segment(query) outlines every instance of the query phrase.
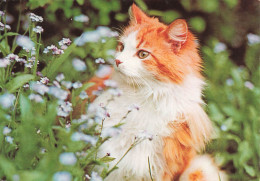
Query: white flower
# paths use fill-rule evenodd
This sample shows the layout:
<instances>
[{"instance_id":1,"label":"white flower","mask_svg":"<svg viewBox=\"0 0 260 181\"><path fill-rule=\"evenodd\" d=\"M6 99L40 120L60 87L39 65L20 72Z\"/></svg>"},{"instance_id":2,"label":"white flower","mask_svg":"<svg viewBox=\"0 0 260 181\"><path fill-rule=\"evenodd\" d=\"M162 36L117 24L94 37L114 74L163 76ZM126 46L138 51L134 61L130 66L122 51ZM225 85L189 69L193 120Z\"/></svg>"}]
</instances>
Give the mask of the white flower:
<instances>
[{"instance_id":1,"label":"white flower","mask_svg":"<svg viewBox=\"0 0 260 181\"><path fill-rule=\"evenodd\" d=\"M70 89L72 86L72 82L68 81L63 81L60 83L68 89Z\"/></svg>"},{"instance_id":2,"label":"white flower","mask_svg":"<svg viewBox=\"0 0 260 181\"><path fill-rule=\"evenodd\" d=\"M4 68L8 66L9 64L10 66L10 60L6 58L0 58L0 67L4 67Z\"/></svg>"},{"instance_id":3,"label":"white flower","mask_svg":"<svg viewBox=\"0 0 260 181\"><path fill-rule=\"evenodd\" d=\"M109 80L105 80L104 83L105 86L116 88L117 86L117 82L113 80L107 79Z\"/></svg>"},{"instance_id":4,"label":"white flower","mask_svg":"<svg viewBox=\"0 0 260 181\"><path fill-rule=\"evenodd\" d=\"M85 62L84 62L81 60L77 58L75 58L72 60L72 64L74 68L74 69L80 72L81 72L85 71L87 67L86 66Z\"/></svg>"},{"instance_id":5,"label":"white flower","mask_svg":"<svg viewBox=\"0 0 260 181\"><path fill-rule=\"evenodd\" d=\"M218 43L217 44L214 48L214 52L217 53L219 53L225 51L227 48L227 46L223 43L220 42Z\"/></svg>"},{"instance_id":6,"label":"white flower","mask_svg":"<svg viewBox=\"0 0 260 181\"><path fill-rule=\"evenodd\" d=\"M14 95L9 93L6 93L0 96L0 104L3 108L7 108L6 109L11 107L12 106L13 106L14 101L16 98Z\"/></svg>"},{"instance_id":7,"label":"white flower","mask_svg":"<svg viewBox=\"0 0 260 181\"><path fill-rule=\"evenodd\" d=\"M3 135L6 135L10 133L11 131L11 129L5 126L3 129Z\"/></svg>"},{"instance_id":8,"label":"white flower","mask_svg":"<svg viewBox=\"0 0 260 181\"><path fill-rule=\"evenodd\" d=\"M50 88L50 89L48 93L54 96L62 101L63 100L64 100L68 98L68 91L62 89L58 87L53 86L51 87Z\"/></svg>"},{"instance_id":9,"label":"white flower","mask_svg":"<svg viewBox=\"0 0 260 181\"><path fill-rule=\"evenodd\" d=\"M103 180L98 174L98 173L93 171L91 175L91 177L90 181L103 181Z\"/></svg>"},{"instance_id":10,"label":"white flower","mask_svg":"<svg viewBox=\"0 0 260 181\"><path fill-rule=\"evenodd\" d=\"M43 84L48 84L49 80L47 77L42 77L41 79L40 77L40 82Z\"/></svg>"},{"instance_id":11,"label":"white flower","mask_svg":"<svg viewBox=\"0 0 260 181\"><path fill-rule=\"evenodd\" d=\"M64 102L62 101L61 101L59 106L58 109L58 113L57 111L58 116L67 117L72 110L73 110L72 105L69 101Z\"/></svg>"},{"instance_id":12,"label":"white flower","mask_svg":"<svg viewBox=\"0 0 260 181\"><path fill-rule=\"evenodd\" d=\"M63 80L65 77L63 73L61 73L57 75L55 79L59 82Z\"/></svg>"},{"instance_id":13,"label":"white flower","mask_svg":"<svg viewBox=\"0 0 260 181\"><path fill-rule=\"evenodd\" d=\"M46 86L46 85L39 83L31 82L30 84L30 88L40 94L43 95L49 91L49 87Z\"/></svg>"},{"instance_id":14,"label":"white flower","mask_svg":"<svg viewBox=\"0 0 260 181\"><path fill-rule=\"evenodd\" d=\"M75 165L77 161L77 159L74 153L70 152L67 152L60 154L59 159L60 163L64 165Z\"/></svg>"},{"instance_id":15,"label":"white flower","mask_svg":"<svg viewBox=\"0 0 260 181\"><path fill-rule=\"evenodd\" d=\"M107 27L103 26L99 26L96 31L100 34L101 37L117 37L119 35L118 32L114 31L111 31L111 29Z\"/></svg>"},{"instance_id":16,"label":"white flower","mask_svg":"<svg viewBox=\"0 0 260 181\"><path fill-rule=\"evenodd\" d=\"M2 11L0 11L0 16L4 16L6 14Z\"/></svg>"},{"instance_id":17,"label":"white flower","mask_svg":"<svg viewBox=\"0 0 260 181\"><path fill-rule=\"evenodd\" d=\"M226 80L226 84L229 86L235 85L234 84L234 83L233 79L230 78Z\"/></svg>"},{"instance_id":18,"label":"white flower","mask_svg":"<svg viewBox=\"0 0 260 181\"><path fill-rule=\"evenodd\" d=\"M112 88L108 90L109 93L114 96L118 96L118 97L122 95L123 93L121 89L117 88L113 88L112 90Z\"/></svg>"},{"instance_id":19,"label":"white flower","mask_svg":"<svg viewBox=\"0 0 260 181\"><path fill-rule=\"evenodd\" d=\"M63 38L62 40L58 42L60 46L64 45L69 46L71 44L71 40L68 38Z\"/></svg>"},{"instance_id":20,"label":"white flower","mask_svg":"<svg viewBox=\"0 0 260 181\"><path fill-rule=\"evenodd\" d=\"M9 144L13 144L13 140L15 139L10 136L6 136L5 138L6 142L11 143Z\"/></svg>"},{"instance_id":21,"label":"white flower","mask_svg":"<svg viewBox=\"0 0 260 181\"><path fill-rule=\"evenodd\" d=\"M68 95L68 92L64 90L54 86L53 86L51 87L50 87L48 92L51 96L52 95L57 98L61 100L63 100L67 99Z\"/></svg>"},{"instance_id":22,"label":"white flower","mask_svg":"<svg viewBox=\"0 0 260 181\"><path fill-rule=\"evenodd\" d=\"M245 87L246 87L251 90L254 89L254 84L252 82L248 81L247 81L244 83Z\"/></svg>"},{"instance_id":23,"label":"white flower","mask_svg":"<svg viewBox=\"0 0 260 181\"><path fill-rule=\"evenodd\" d=\"M258 44L260 43L260 36L250 33L247 35L249 45Z\"/></svg>"},{"instance_id":24,"label":"white flower","mask_svg":"<svg viewBox=\"0 0 260 181\"><path fill-rule=\"evenodd\" d=\"M85 22L85 23L89 21L89 17L85 15L82 14L74 17L74 21L81 22Z\"/></svg>"},{"instance_id":25,"label":"white flower","mask_svg":"<svg viewBox=\"0 0 260 181\"><path fill-rule=\"evenodd\" d=\"M47 54L49 51L49 49L48 48L44 48L43 53Z\"/></svg>"},{"instance_id":26,"label":"white flower","mask_svg":"<svg viewBox=\"0 0 260 181\"><path fill-rule=\"evenodd\" d=\"M11 53L13 54L7 54L9 55L5 58L11 61L12 63L15 59L16 62L19 58L19 56L15 54Z\"/></svg>"},{"instance_id":27,"label":"white flower","mask_svg":"<svg viewBox=\"0 0 260 181\"><path fill-rule=\"evenodd\" d=\"M85 133L76 132L72 134L71 139L73 141L84 141L93 145L96 145L98 138L88 135L84 134Z\"/></svg>"},{"instance_id":28,"label":"white flower","mask_svg":"<svg viewBox=\"0 0 260 181\"><path fill-rule=\"evenodd\" d=\"M28 36L18 35L16 42L17 44L18 45L22 47L24 48L22 49L31 50L32 50L34 46L34 42L32 42Z\"/></svg>"},{"instance_id":29,"label":"white flower","mask_svg":"<svg viewBox=\"0 0 260 181\"><path fill-rule=\"evenodd\" d=\"M45 30L40 26L35 26L37 27L33 28L33 31L40 34L41 33Z\"/></svg>"},{"instance_id":30,"label":"white flower","mask_svg":"<svg viewBox=\"0 0 260 181\"><path fill-rule=\"evenodd\" d=\"M72 85L74 89L76 89L82 87L82 83L78 81L74 83L72 84L74 85Z\"/></svg>"},{"instance_id":31,"label":"white flower","mask_svg":"<svg viewBox=\"0 0 260 181\"><path fill-rule=\"evenodd\" d=\"M53 177L53 181L71 181L72 179L72 177L70 173L66 171L59 171L61 172L56 172Z\"/></svg>"},{"instance_id":32,"label":"white flower","mask_svg":"<svg viewBox=\"0 0 260 181\"><path fill-rule=\"evenodd\" d=\"M145 139L149 139L151 141L153 139L153 135L145 130L143 130L139 131L140 132L136 135L136 139L144 140Z\"/></svg>"},{"instance_id":33,"label":"white flower","mask_svg":"<svg viewBox=\"0 0 260 181\"><path fill-rule=\"evenodd\" d=\"M94 61L96 62L94 63L101 64L105 63L105 60L102 58L98 58Z\"/></svg>"},{"instance_id":34,"label":"white flower","mask_svg":"<svg viewBox=\"0 0 260 181\"><path fill-rule=\"evenodd\" d=\"M20 181L20 178L18 174L16 174L12 176L13 181Z\"/></svg>"},{"instance_id":35,"label":"white flower","mask_svg":"<svg viewBox=\"0 0 260 181\"><path fill-rule=\"evenodd\" d=\"M88 98L88 96L86 92L84 91L82 91L79 96L83 101L85 99Z\"/></svg>"},{"instance_id":36,"label":"white flower","mask_svg":"<svg viewBox=\"0 0 260 181\"><path fill-rule=\"evenodd\" d=\"M37 15L33 13L31 13L30 12L29 17L31 20L31 21L36 22L43 22L43 18L42 17Z\"/></svg>"},{"instance_id":37,"label":"white flower","mask_svg":"<svg viewBox=\"0 0 260 181\"><path fill-rule=\"evenodd\" d=\"M97 73L95 73L97 77L102 78L103 78L111 74L112 70L112 68L108 65L100 65L98 70L95 72Z\"/></svg>"},{"instance_id":38,"label":"white flower","mask_svg":"<svg viewBox=\"0 0 260 181\"><path fill-rule=\"evenodd\" d=\"M0 23L0 31L4 31L6 28L6 30L10 30L12 28L10 26L6 24L5 26L1 21Z\"/></svg>"},{"instance_id":39,"label":"white flower","mask_svg":"<svg viewBox=\"0 0 260 181\"><path fill-rule=\"evenodd\" d=\"M40 95L36 94L30 94L29 97L29 99L34 101L38 103L41 102L43 102L43 99Z\"/></svg>"},{"instance_id":40,"label":"white flower","mask_svg":"<svg viewBox=\"0 0 260 181\"><path fill-rule=\"evenodd\" d=\"M227 131L227 126L223 124L224 125L220 125L222 126L220 127L222 131Z\"/></svg>"},{"instance_id":41,"label":"white flower","mask_svg":"<svg viewBox=\"0 0 260 181\"><path fill-rule=\"evenodd\" d=\"M116 136L120 134L122 130L120 128L110 127L106 127L108 128L104 128L101 133L102 137L112 137Z\"/></svg>"},{"instance_id":42,"label":"white flower","mask_svg":"<svg viewBox=\"0 0 260 181\"><path fill-rule=\"evenodd\" d=\"M128 109L129 111L136 110L134 109L138 110L141 109L139 108L141 107L136 104L133 104L129 106Z\"/></svg>"}]
</instances>

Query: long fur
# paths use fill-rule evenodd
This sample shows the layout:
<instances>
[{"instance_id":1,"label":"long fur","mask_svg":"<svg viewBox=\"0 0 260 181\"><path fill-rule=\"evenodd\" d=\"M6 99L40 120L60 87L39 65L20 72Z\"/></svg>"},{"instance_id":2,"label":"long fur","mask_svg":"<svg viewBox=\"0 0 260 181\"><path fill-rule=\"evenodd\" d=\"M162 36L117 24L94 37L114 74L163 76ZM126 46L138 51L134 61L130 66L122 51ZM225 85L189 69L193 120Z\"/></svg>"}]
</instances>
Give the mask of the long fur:
<instances>
[{"instance_id":1,"label":"long fur","mask_svg":"<svg viewBox=\"0 0 260 181\"><path fill-rule=\"evenodd\" d=\"M168 26L161 23L155 18L150 18L137 7L134 4L131 8L131 19L130 23L119 40L124 46L121 50L117 52L115 59L120 60L121 64L117 65L111 79L116 81L120 90L122 91L122 95L117 97L113 97L109 90L101 94L93 103L93 105L107 105L106 110L111 115L103 122L103 131L113 129L113 126L123 123L119 131L115 134L101 146L98 156L102 157L109 154L116 159L110 163L110 169L119 160L128 149L134 141L136 136L143 131L153 135L153 140L145 140L136 146L122 159L118 165L119 168L111 173L106 179L115 181L132 180L141 181L150 180L149 167L151 168L151 172L153 179L157 181L179 180L209 180L204 168L197 167L194 160L201 160L215 173L220 172L210 159L204 159L197 156L197 153L204 149L205 145L210 139L212 131L212 127L211 123L203 109L203 101L201 97L204 83L203 78L200 73L201 67L201 59L197 51L198 45L194 36L188 31L186 23L183 19L174 22ZM140 59L137 54L140 49L150 52L148 57L144 59ZM140 106L139 110L132 110L128 115L129 107L132 103ZM150 161L150 165L148 165L148 156Z\"/></svg>"}]
</instances>

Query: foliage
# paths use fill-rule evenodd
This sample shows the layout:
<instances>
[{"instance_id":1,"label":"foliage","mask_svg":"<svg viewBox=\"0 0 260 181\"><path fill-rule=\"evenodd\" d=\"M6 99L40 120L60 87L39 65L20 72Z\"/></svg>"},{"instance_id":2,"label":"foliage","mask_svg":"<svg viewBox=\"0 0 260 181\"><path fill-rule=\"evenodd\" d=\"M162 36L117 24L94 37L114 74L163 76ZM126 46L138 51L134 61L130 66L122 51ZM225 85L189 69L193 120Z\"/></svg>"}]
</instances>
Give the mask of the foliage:
<instances>
[{"instance_id":1,"label":"foliage","mask_svg":"<svg viewBox=\"0 0 260 181\"><path fill-rule=\"evenodd\" d=\"M96 154L99 147L105 139L99 136L102 129L102 119L96 119L91 113L85 114L86 109L82 108L80 118L73 119L72 109L76 109L76 105L86 102L87 107L91 98L82 93L92 85L85 83L98 69L104 68L103 61L109 63L113 57L117 33L109 28L100 25L116 26L127 22L127 11L130 4L120 0L92 0L88 1L78 0L65 0L61 1L49 0L35 0L23 1L0 2L1 9L4 13L0 12L0 76L0 178L4 180L60 180L64 178L71 180L88 180L88 176L98 179L102 179L92 170L97 165L104 168L102 175L104 177L113 170L108 170L106 163L114 159L110 157L97 158ZM243 22L244 31L236 33L236 28L239 23L234 20L240 12L248 19L253 16L239 10L244 1L234 0L210 1L202 0L194 1L188 0L176 1L172 5L178 5L179 9L167 8L167 0L164 9L150 8L154 4L147 1L135 0L137 4L150 15L158 16L163 22L168 23L177 18L186 17L193 31L197 33L202 41L201 53L205 63L205 74L207 82L205 93L206 109L215 126L216 136L206 150L213 154L220 165L225 169L232 180L256 180L260 177L259 172L260 115L257 109L260 105L260 98L259 36L248 33L258 33L254 21ZM231 50L239 46L244 47L244 58L240 66L236 65L233 54L238 53ZM41 17L25 14L33 12L44 17L41 23ZM38 25L42 25L44 32L36 29ZM13 15L13 24L9 19ZM64 36L74 40L63 39ZM7 22L8 17L11 25ZM249 26L252 30L247 31ZM30 12L25 11L29 8Z\"/></svg>"}]
</instances>

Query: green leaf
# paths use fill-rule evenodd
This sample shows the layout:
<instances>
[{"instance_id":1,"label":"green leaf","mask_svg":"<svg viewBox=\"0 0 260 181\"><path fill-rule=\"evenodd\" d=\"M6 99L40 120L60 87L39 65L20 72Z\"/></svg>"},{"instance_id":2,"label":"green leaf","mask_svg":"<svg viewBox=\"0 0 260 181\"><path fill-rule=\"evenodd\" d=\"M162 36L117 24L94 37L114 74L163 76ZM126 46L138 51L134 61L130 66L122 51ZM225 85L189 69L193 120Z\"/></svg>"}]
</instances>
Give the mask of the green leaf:
<instances>
[{"instance_id":1,"label":"green leaf","mask_svg":"<svg viewBox=\"0 0 260 181\"><path fill-rule=\"evenodd\" d=\"M14 32L7 32L9 33L5 33L3 36L3 37L8 36L16 36L21 34Z\"/></svg>"},{"instance_id":2,"label":"green leaf","mask_svg":"<svg viewBox=\"0 0 260 181\"><path fill-rule=\"evenodd\" d=\"M83 5L84 4L84 0L76 0L79 5Z\"/></svg>"},{"instance_id":3,"label":"green leaf","mask_svg":"<svg viewBox=\"0 0 260 181\"><path fill-rule=\"evenodd\" d=\"M75 96L78 96L81 92L86 90L90 87L94 85L96 83L88 82L84 84L83 85L83 86L75 91Z\"/></svg>"},{"instance_id":4,"label":"green leaf","mask_svg":"<svg viewBox=\"0 0 260 181\"><path fill-rule=\"evenodd\" d=\"M106 163L110 162L114 160L115 160L115 158L107 156L104 157L99 159L98 161L100 161Z\"/></svg>"},{"instance_id":5,"label":"green leaf","mask_svg":"<svg viewBox=\"0 0 260 181\"><path fill-rule=\"evenodd\" d=\"M6 89L11 93L15 92L15 91L26 83L35 78L33 75L29 74L22 74L24 75L20 75L16 77L10 81L6 84Z\"/></svg>"},{"instance_id":6,"label":"green leaf","mask_svg":"<svg viewBox=\"0 0 260 181\"><path fill-rule=\"evenodd\" d=\"M58 73L57 71L66 60L68 60L67 58L76 47L76 46L77 45L73 44L71 45L70 46L70 47L66 49L64 54L63 54L48 65L47 66L42 72L42 73L51 79L53 79L56 74Z\"/></svg>"},{"instance_id":7,"label":"green leaf","mask_svg":"<svg viewBox=\"0 0 260 181\"><path fill-rule=\"evenodd\" d=\"M244 167L245 170L247 174L248 174L252 177L254 177L256 174L254 168L251 166L247 166L249 165L245 164Z\"/></svg>"}]
</instances>

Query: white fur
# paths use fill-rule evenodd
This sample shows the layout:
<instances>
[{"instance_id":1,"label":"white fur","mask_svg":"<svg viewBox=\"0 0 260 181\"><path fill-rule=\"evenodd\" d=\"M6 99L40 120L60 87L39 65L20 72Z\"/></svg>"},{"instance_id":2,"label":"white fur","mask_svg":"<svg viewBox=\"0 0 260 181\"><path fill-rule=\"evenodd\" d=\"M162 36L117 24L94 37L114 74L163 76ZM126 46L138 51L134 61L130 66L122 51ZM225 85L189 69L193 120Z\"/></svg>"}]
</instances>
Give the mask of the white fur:
<instances>
[{"instance_id":1,"label":"white fur","mask_svg":"<svg viewBox=\"0 0 260 181\"><path fill-rule=\"evenodd\" d=\"M182 181L188 181L189 179L190 174L191 174L197 171L201 171L203 177L205 181L226 181L227 179L226 175L223 172L219 171L218 167L214 164L213 160L207 155L201 155L203 156L198 156L193 159L190 164L188 168L184 171L179 180Z\"/></svg>"},{"instance_id":2,"label":"white fur","mask_svg":"<svg viewBox=\"0 0 260 181\"><path fill-rule=\"evenodd\" d=\"M145 140L132 149L121 161L118 165L119 169L112 172L106 180L109 181L138 180L150 180L148 162L149 157L152 170L153 180L160 181L165 170L166 164L163 155L163 145L164 147L163 137L169 136L173 131L169 129L168 124L176 120L177 116L192 111L203 111L200 106L203 102L201 98L201 90L204 83L201 79L191 74L186 77L182 84L164 83L153 78L150 72L146 71L140 59L136 55L136 38L137 32L133 32L127 37L123 37L121 41L124 43L124 51L117 53L116 58L123 62L119 67L115 67L118 71L113 75L112 79L118 82L118 87L122 90L123 94L119 97L115 97L113 101L107 103L112 96L109 91L106 91L97 98L93 103L97 105L101 103L105 105L108 103L107 109L110 114L110 118L105 119L103 127L105 129L110 128L118 124L123 117L127 114L129 105L136 104L140 106L140 110L133 110L123 121L120 134L113 136L101 146L98 156L103 157L108 153L116 159L110 163L110 168L114 166L118 160L122 157L134 141L136 135L141 131L145 130L153 135L153 141ZM193 110L198 106L200 109ZM203 122L201 125L203 131Z\"/></svg>"}]
</instances>

